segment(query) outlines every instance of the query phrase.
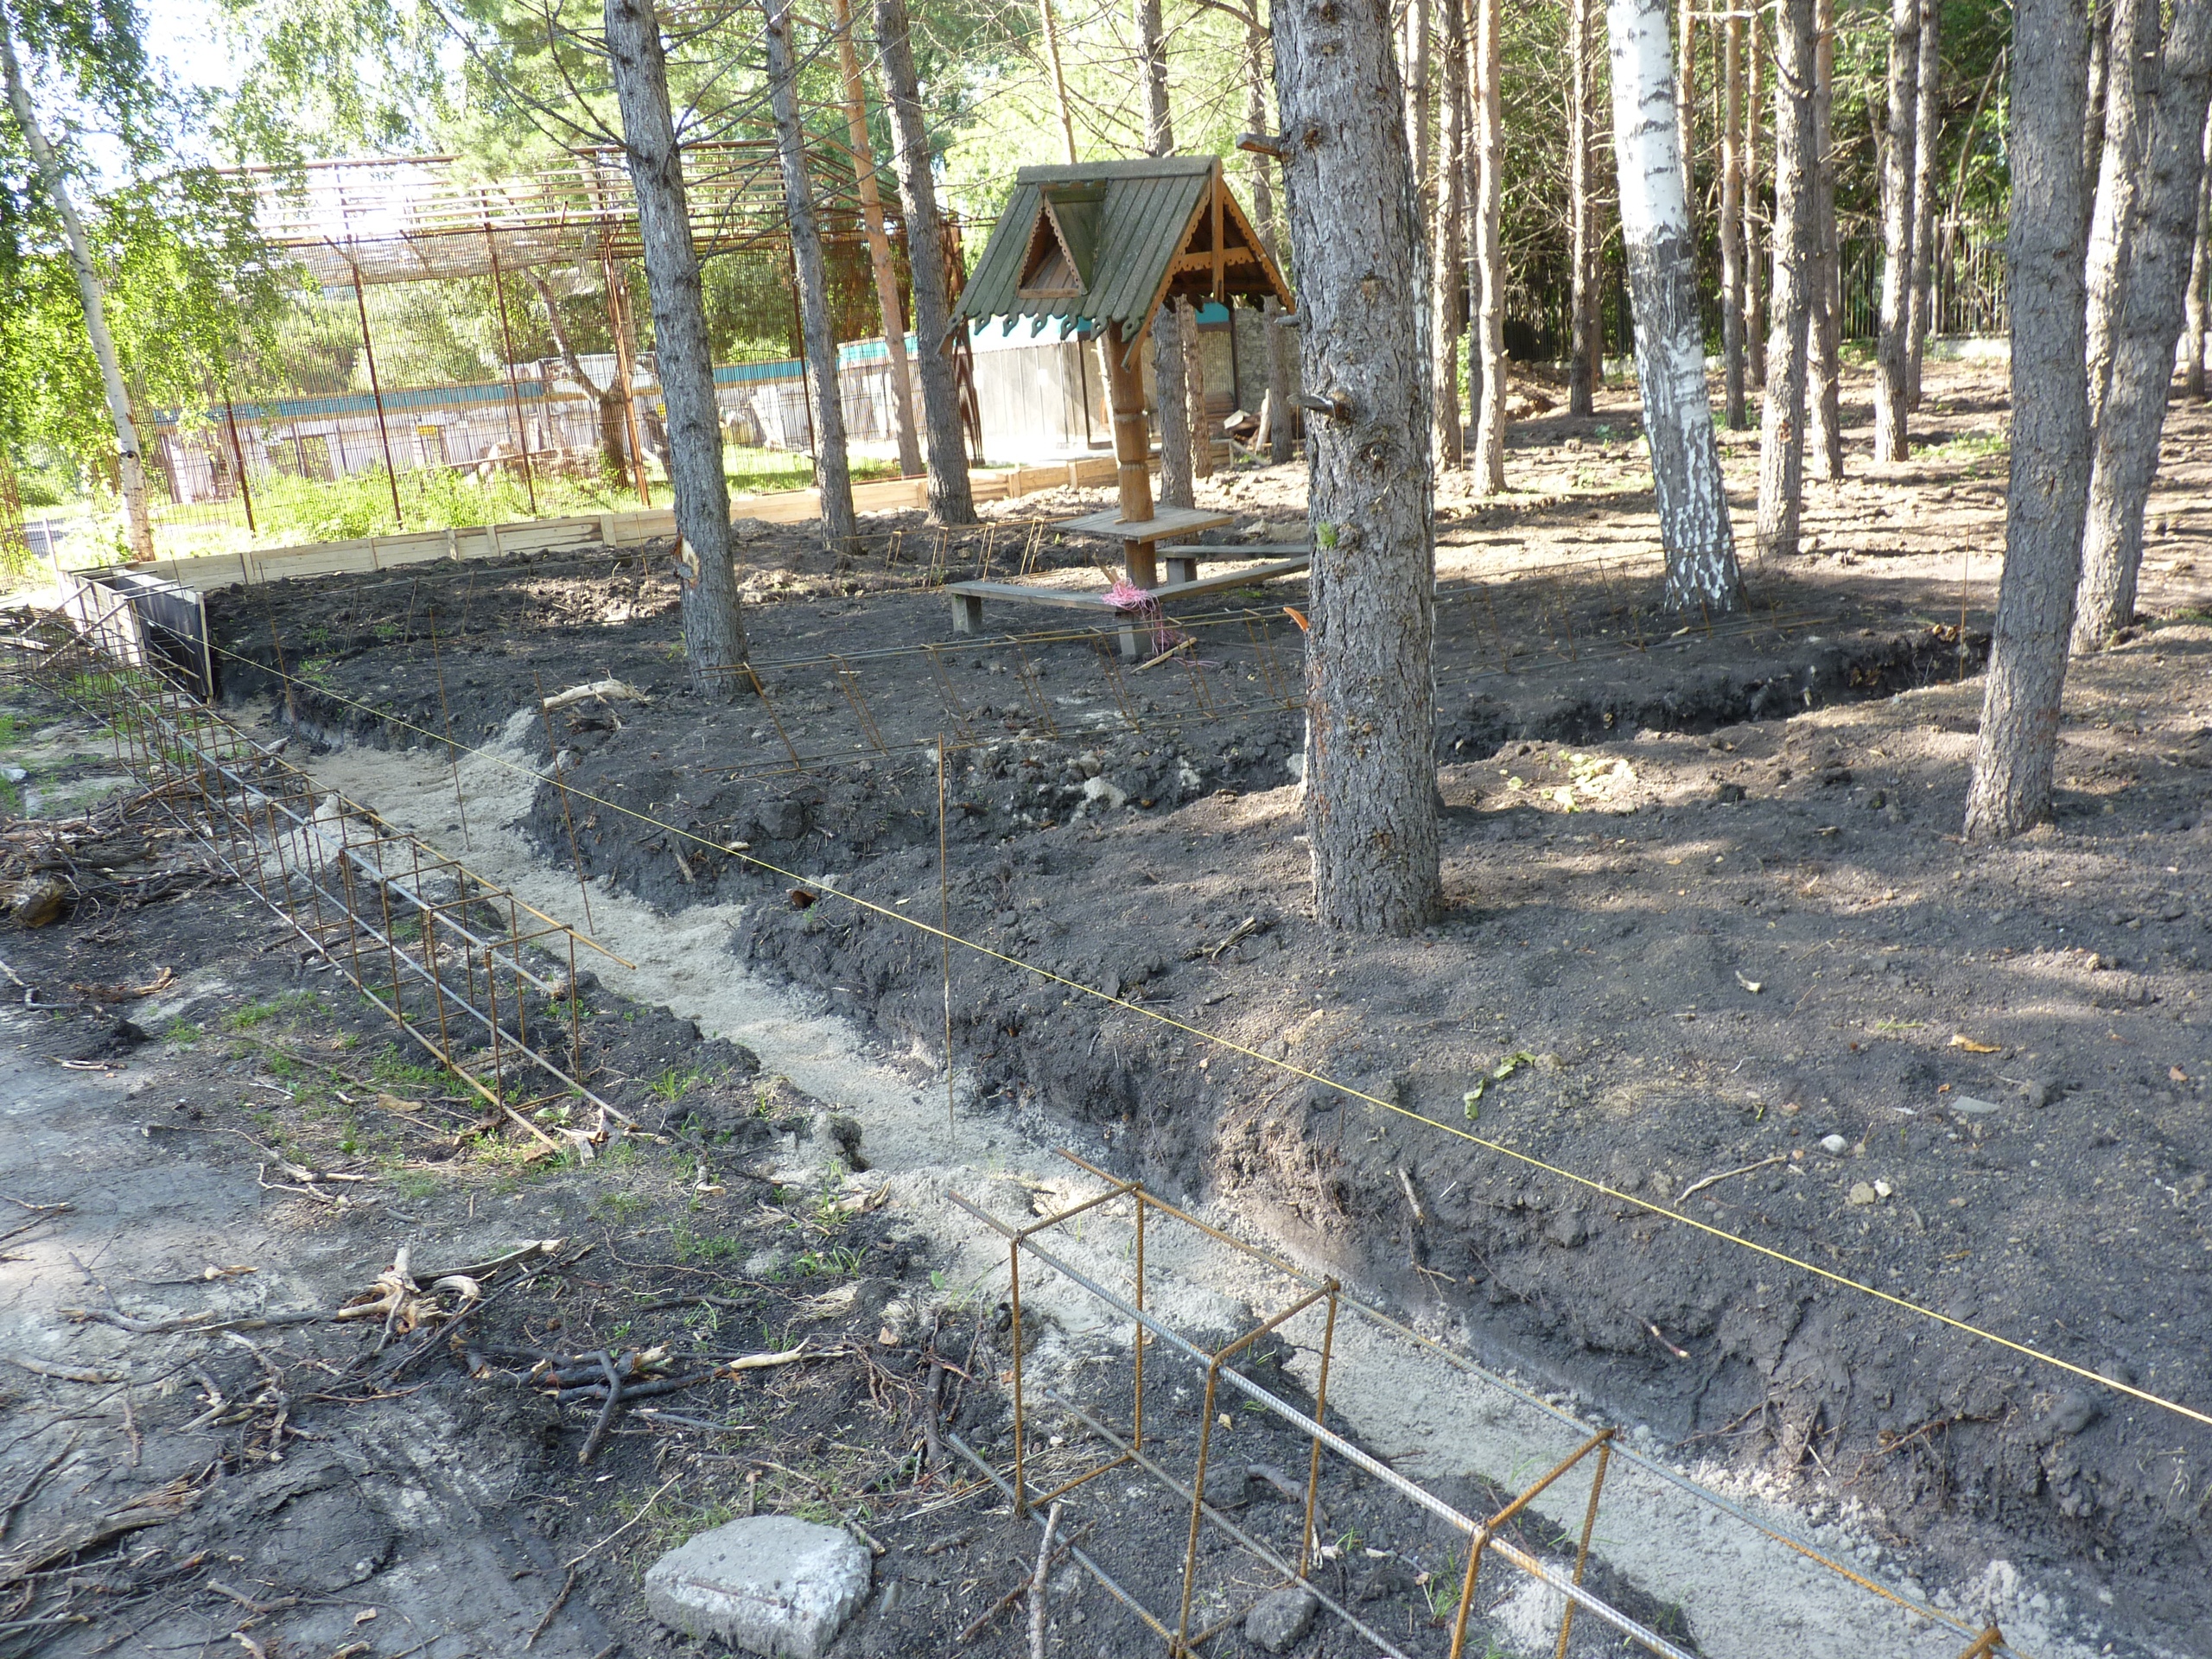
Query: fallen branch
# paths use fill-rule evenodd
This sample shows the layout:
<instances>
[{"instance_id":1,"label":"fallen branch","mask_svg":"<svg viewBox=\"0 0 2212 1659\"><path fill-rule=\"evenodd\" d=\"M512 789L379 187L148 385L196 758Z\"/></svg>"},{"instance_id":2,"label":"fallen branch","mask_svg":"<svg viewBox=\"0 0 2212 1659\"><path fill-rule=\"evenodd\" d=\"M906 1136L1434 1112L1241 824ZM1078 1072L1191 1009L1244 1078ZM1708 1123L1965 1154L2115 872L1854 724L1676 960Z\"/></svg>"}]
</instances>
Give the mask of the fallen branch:
<instances>
[{"instance_id":1,"label":"fallen branch","mask_svg":"<svg viewBox=\"0 0 2212 1659\"><path fill-rule=\"evenodd\" d=\"M573 687L543 700L542 710L548 713L595 699L604 702L610 699L650 704L652 698L617 679L608 678Z\"/></svg>"},{"instance_id":2,"label":"fallen branch","mask_svg":"<svg viewBox=\"0 0 2212 1659\"><path fill-rule=\"evenodd\" d=\"M204 1491L188 1478L183 1478L85 1522L79 1522L11 1558L0 1559L0 1590L13 1586L41 1570L130 1532L168 1522L191 1507Z\"/></svg>"},{"instance_id":3,"label":"fallen branch","mask_svg":"<svg viewBox=\"0 0 2212 1659\"><path fill-rule=\"evenodd\" d=\"M564 1564L565 1569L571 1570L641 1521L657 1501L683 1478L680 1474L670 1478L648 1498L637 1513L613 1531Z\"/></svg>"},{"instance_id":4,"label":"fallen branch","mask_svg":"<svg viewBox=\"0 0 2212 1659\"><path fill-rule=\"evenodd\" d=\"M1029 1637L1032 1659L1046 1659L1047 1583L1052 1563L1052 1543L1065 1505L1057 1500L1051 1506L1045 1524L1029 1593Z\"/></svg>"},{"instance_id":5,"label":"fallen branch","mask_svg":"<svg viewBox=\"0 0 2212 1659\"><path fill-rule=\"evenodd\" d=\"M530 1649L564 1605L574 1588L576 1580L575 1569L572 1565L568 1570L561 1589L524 1641L523 1647L524 1650Z\"/></svg>"},{"instance_id":6,"label":"fallen branch","mask_svg":"<svg viewBox=\"0 0 2212 1659\"><path fill-rule=\"evenodd\" d=\"M248 1331L296 1325L340 1319L343 1310L303 1310L227 1318L211 1313L160 1319L138 1319L111 1310L65 1308L59 1311L74 1322L103 1324L135 1334L165 1334L181 1332L219 1332Z\"/></svg>"},{"instance_id":7,"label":"fallen branch","mask_svg":"<svg viewBox=\"0 0 2212 1659\"><path fill-rule=\"evenodd\" d=\"M12 1353L0 1352L0 1362L33 1374L79 1383L113 1383L125 1381L124 1373L63 1366Z\"/></svg>"},{"instance_id":8,"label":"fallen branch","mask_svg":"<svg viewBox=\"0 0 2212 1659\"><path fill-rule=\"evenodd\" d=\"M1678 1206L1697 1193L1726 1179L1778 1164L1784 1164L1789 1161L1787 1154L1779 1154L1748 1165L1702 1178L1684 1190L1675 1201Z\"/></svg>"},{"instance_id":9,"label":"fallen branch","mask_svg":"<svg viewBox=\"0 0 2212 1659\"><path fill-rule=\"evenodd\" d=\"M988 1609L962 1632L957 1645L964 1645L973 1641L995 1621L1030 1592L1032 1580L1025 1578L1000 1597ZM1091 1529L1087 1526L1065 1541L1052 1554L1052 1565L1056 1566L1065 1560L1075 1548L1077 1541Z\"/></svg>"},{"instance_id":10,"label":"fallen branch","mask_svg":"<svg viewBox=\"0 0 2212 1659\"><path fill-rule=\"evenodd\" d=\"M299 1605L301 1599L296 1596L284 1596L266 1603L260 1602L220 1580L210 1578L203 1587L231 1599L251 1613L257 1615L271 1614Z\"/></svg>"},{"instance_id":11,"label":"fallen branch","mask_svg":"<svg viewBox=\"0 0 2212 1659\"><path fill-rule=\"evenodd\" d=\"M579 1466L587 1466L591 1464L609 1430L624 1397L622 1383L610 1353L602 1350L598 1357L607 1380L606 1399L597 1419L579 1455Z\"/></svg>"}]
</instances>

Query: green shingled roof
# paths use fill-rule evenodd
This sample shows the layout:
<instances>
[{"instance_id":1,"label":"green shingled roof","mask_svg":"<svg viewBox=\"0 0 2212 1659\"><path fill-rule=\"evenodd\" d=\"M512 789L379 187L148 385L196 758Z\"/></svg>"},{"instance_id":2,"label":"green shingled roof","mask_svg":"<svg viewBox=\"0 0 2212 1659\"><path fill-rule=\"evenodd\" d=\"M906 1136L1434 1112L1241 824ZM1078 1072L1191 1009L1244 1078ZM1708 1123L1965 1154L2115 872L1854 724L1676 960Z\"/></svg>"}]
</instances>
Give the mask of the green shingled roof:
<instances>
[{"instance_id":1,"label":"green shingled roof","mask_svg":"<svg viewBox=\"0 0 2212 1659\"><path fill-rule=\"evenodd\" d=\"M1289 308L1293 297L1229 189L1215 157L1175 157L1022 168L1009 201L954 310L955 322L1023 318L1121 324L1123 338L1133 342L1147 328L1160 303L1170 296L1199 301L1274 296Z\"/></svg>"}]
</instances>

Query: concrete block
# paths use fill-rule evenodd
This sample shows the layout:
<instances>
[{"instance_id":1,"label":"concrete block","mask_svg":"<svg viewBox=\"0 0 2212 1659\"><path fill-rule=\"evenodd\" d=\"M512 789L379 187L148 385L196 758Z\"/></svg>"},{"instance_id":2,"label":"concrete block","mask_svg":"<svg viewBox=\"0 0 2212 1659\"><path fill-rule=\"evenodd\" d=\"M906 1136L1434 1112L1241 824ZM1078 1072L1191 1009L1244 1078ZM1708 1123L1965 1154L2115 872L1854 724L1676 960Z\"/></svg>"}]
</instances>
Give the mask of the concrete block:
<instances>
[{"instance_id":1,"label":"concrete block","mask_svg":"<svg viewBox=\"0 0 2212 1659\"><path fill-rule=\"evenodd\" d=\"M660 1623L696 1637L714 1636L766 1659L818 1659L870 1591L871 1563L868 1551L840 1529L785 1516L766 1516L737 1520L697 1535L659 1558L645 1577L647 1609Z\"/></svg>"}]
</instances>

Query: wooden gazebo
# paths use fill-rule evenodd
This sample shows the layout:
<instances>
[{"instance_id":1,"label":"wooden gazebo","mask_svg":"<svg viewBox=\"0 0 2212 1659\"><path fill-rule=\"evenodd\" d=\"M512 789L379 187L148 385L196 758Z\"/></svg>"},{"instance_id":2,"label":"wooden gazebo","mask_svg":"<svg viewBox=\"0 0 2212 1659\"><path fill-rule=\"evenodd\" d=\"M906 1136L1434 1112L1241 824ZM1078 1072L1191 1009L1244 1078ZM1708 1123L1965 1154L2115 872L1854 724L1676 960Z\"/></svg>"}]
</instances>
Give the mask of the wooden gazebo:
<instances>
[{"instance_id":1,"label":"wooden gazebo","mask_svg":"<svg viewBox=\"0 0 2212 1659\"><path fill-rule=\"evenodd\" d=\"M1002 318L1008 331L1027 317L1039 329L1050 320L1088 326L1096 332L1111 412L1119 489L1118 511L1067 520L1063 528L1121 542L1128 585L1160 594L1196 593L1211 585L1196 578L1196 549L1171 549L1169 586L1158 584L1159 544L1228 523L1231 515L1154 505L1148 469L1150 442L1139 356L1161 306L1172 299L1256 302L1272 296L1290 310L1295 300L1227 183L1217 157L1175 157L1026 168L954 311L955 327ZM979 627L982 601L987 597L1103 606L1105 595L1028 588L1004 583L950 583L957 631ZM1303 558L1218 580L1231 587L1304 567Z\"/></svg>"}]
</instances>

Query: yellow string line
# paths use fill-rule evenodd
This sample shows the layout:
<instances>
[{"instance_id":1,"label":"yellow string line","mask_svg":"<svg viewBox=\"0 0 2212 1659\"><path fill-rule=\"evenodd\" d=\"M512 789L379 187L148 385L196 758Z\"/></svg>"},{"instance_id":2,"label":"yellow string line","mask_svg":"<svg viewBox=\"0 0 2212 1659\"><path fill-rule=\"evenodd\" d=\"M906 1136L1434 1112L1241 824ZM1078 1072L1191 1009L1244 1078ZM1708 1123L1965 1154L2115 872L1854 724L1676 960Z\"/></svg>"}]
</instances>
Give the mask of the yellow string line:
<instances>
[{"instance_id":1,"label":"yellow string line","mask_svg":"<svg viewBox=\"0 0 2212 1659\"><path fill-rule=\"evenodd\" d=\"M480 759L586 800L810 888L818 888L858 907L1079 993L1094 1000L1430 1128L1614 1200L1630 1205L1798 1270L2212 1428L2212 1415L1959 1319L1943 1313L1666 1207L1639 1198L1543 1159L1365 1093L1335 1079L1259 1052L1227 1037L1142 1007L879 904L722 844L468 745L455 745ZM315 684L315 691L434 741L446 741L437 734ZM278 677L303 687L310 684L285 673ZM239 662L248 661L219 647L213 647Z\"/></svg>"}]
</instances>

